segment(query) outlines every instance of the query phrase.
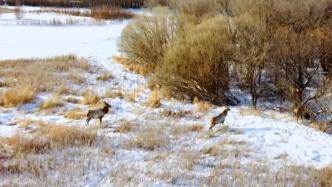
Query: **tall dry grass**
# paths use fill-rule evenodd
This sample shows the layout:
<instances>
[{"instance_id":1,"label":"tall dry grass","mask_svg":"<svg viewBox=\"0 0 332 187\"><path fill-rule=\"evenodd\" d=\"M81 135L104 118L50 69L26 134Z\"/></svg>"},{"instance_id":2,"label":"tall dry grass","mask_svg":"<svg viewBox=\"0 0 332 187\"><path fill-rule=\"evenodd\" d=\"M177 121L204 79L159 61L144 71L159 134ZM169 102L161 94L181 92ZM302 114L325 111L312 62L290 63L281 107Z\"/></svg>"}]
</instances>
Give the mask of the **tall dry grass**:
<instances>
[{"instance_id":1,"label":"tall dry grass","mask_svg":"<svg viewBox=\"0 0 332 187\"><path fill-rule=\"evenodd\" d=\"M61 56L52 58L40 59L26 59L12 60L0 61L0 77L3 81L4 86L9 87L30 87L36 90L36 92L49 91L55 91L62 87L66 87L72 80L72 74L87 72L91 66L84 60L72 55L65 56Z\"/></svg>"},{"instance_id":2,"label":"tall dry grass","mask_svg":"<svg viewBox=\"0 0 332 187\"><path fill-rule=\"evenodd\" d=\"M0 93L0 106L9 107L13 107L30 102L34 100L36 96L36 89L32 87L28 86L21 86L23 87L19 87L11 88L7 90L2 93Z\"/></svg>"},{"instance_id":3,"label":"tall dry grass","mask_svg":"<svg viewBox=\"0 0 332 187\"><path fill-rule=\"evenodd\" d=\"M50 149L60 148L72 146L90 145L94 143L96 139L96 132L90 129L85 129L83 128L64 125L39 124L37 129L30 135L20 133L8 138L4 138L0 141L4 144L10 146L13 150L13 156L19 154L34 153L38 153L47 151Z\"/></svg>"}]
</instances>

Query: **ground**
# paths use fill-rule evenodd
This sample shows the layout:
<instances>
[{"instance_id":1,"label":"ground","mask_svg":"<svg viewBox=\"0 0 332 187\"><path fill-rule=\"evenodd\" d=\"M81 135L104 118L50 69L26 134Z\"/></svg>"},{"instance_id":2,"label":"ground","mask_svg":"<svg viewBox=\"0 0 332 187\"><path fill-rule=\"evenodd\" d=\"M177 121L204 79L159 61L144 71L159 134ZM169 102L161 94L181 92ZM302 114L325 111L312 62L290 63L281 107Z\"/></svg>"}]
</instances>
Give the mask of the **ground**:
<instances>
[{"instance_id":1,"label":"ground","mask_svg":"<svg viewBox=\"0 0 332 187\"><path fill-rule=\"evenodd\" d=\"M0 106L0 135L5 138L20 133L26 134L33 133L36 124L43 123L78 127L97 131L97 139L92 145L68 146L58 149L52 149L42 153L31 153L18 158L0 160L6 166L15 163L27 165L25 169L21 169L17 172L3 172L0 176L0 185L57 186L130 186L139 184L157 186L200 186L204 185L221 186L263 186L267 184L293 186L316 186L320 184L317 178L319 169L327 167L332 163L332 136L309 127L305 121L298 121L290 114L271 110L259 111L247 106L232 107L227 117L224 125L217 125L212 131L208 130L211 118L223 111L225 107L207 106L205 110L199 110L198 105L161 96L160 106L152 108L148 101L153 92L148 87L148 79L129 70L124 66L116 62L114 57L124 55L118 51L117 44L123 28L127 25L128 21L109 21L100 23L95 20L53 13L33 13L37 8L25 7L23 17L15 17L14 13L0 13L0 42L1 60L28 58L42 58L72 54L85 59L90 64L90 68L84 75L86 80L69 86L76 88L74 93L64 94L64 98L83 100L83 93L90 89L103 100L112 105L111 112L105 116L103 124L99 125L98 120L91 120L91 126L86 126L84 118L75 120L65 118L63 113L76 109L87 113L90 106L83 102L74 103L68 102L49 111L39 111L40 105L51 96L53 92L40 92L32 102L17 107L5 108ZM73 20L69 23L52 24L54 18L61 20ZM108 78L98 78L106 74L113 75Z\"/></svg>"}]
</instances>

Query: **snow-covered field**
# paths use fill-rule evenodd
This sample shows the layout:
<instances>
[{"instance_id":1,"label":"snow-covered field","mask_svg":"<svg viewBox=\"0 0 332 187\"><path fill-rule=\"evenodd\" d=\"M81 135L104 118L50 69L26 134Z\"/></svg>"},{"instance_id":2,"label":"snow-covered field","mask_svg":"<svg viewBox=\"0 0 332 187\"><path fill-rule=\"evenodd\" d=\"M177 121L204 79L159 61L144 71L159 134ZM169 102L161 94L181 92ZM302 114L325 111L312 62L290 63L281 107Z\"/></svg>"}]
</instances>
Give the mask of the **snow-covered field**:
<instances>
[{"instance_id":1,"label":"snow-covered field","mask_svg":"<svg viewBox=\"0 0 332 187\"><path fill-rule=\"evenodd\" d=\"M213 107L205 113L197 112L194 104L179 101L171 99L163 99L161 107L155 109L148 107L146 103L151 92L147 87L147 80L143 77L126 70L123 66L113 61L112 56L119 54L117 44L122 30L129 21L118 21L108 22L101 25L70 25L62 26L34 25L16 20L14 13L0 14L0 60L10 59L48 57L57 55L74 54L86 58L92 64L112 73L114 78L106 82L101 83L95 80L94 74L90 77L85 89L94 89L102 96L106 90L120 89L128 94L135 94L135 99L131 100L125 97L103 98L112 105L111 113L106 116L104 122L104 127L99 129L98 135L103 139L96 147L86 149L85 154L75 149L69 151L69 155L81 154L72 163L81 164L79 174L72 174L73 181L70 179L68 171L53 176L53 172L46 174L47 182L52 181L54 185L59 184L86 186L121 186L129 184L150 184L156 186L166 186L177 185L200 186L208 183L211 177L216 177L216 167L223 163L233 164L238 163L245 165L249 163L267 163L269 167L276 168L280 165L296 165L309 167L322 168L328 166L332 163L332 137L314 129L307 127L289 114L273 111L253 112L249 106L233 107L226 119L224 127L217 126L212 132L208 130L210 118L223 111L224 107ZM18 121L25 119L48 121L61 124L79 125L85 128L85 120L69 120L56 113L50 114L35 113L30 111L39 106L36 104L28 104L19 108L5 109L0 107L0 136L11 136L17 131L23 130L17 125ZM146 132L158 133L157 137L163 137L163 144L154 150L147 150L132 146L128 143L134 140ZM24 180L28 179L34 181L33 177L26 175L17 176L8 175L0 177L0 184L24 184ZM65 15L25 13L23 20L67 19ZM118 133L113 130L125 121L133 125L133 130L126 133ZM106 146L112 149L113 155L103 155L100 146ZM84 105L76 104L83 110L87 111L88 107ZM37 97L41 100L49 93L44 93ZM196 131L192 126L204 128ZM59 157L64 154L60 150ZM61 179L63 183L55 183ZM83 21L89 24L89 19ZM93 119L92 123L99 123Z\"/></svg>"}]
</instances>

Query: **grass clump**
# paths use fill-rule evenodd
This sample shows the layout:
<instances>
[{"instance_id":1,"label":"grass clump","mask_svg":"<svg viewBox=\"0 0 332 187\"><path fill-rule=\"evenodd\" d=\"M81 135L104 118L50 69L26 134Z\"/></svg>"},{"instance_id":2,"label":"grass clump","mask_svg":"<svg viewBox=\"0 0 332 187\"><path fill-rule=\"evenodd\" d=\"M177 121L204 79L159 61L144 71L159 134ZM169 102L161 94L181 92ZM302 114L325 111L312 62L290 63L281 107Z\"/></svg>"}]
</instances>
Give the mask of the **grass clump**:
<instances>
[{"instance_id":1,"label":"grass clump","mask_svg":"<svg viewBox=\"0 0 332 187\"><path fill-rule=\"evenodd\" d=\"M100 98L96 93L91 90L86 90L88 91L84 92L83 97L83 104L87 104L85 105L89 104L89 105L93 104L97 104L99 102Z\"/></svg>"},{"instance_id":2,"label":"grass clump","mask_svg":"<svg viewBox=\"0 0 332 187\"><path fill-rule=\"evenodd\" d=\"M212 108L212 104L208 102L199 100L196 96L194 99L194 103L197 111L203 113L208 112L208 110Z\"/></svg>"},{"instance_id":3,"label":"grass clump","mask_svg":"<svg viewBox=\"0 0 332 187\"><path fill-rule=\"evenodd\" d=\"M36 95L36 90L33 88L29 86L24 86L26 87L18 87L12 88L8 90L4 91L4 93L0 93L0 106L7 107L7 108L12 107L13 107L24 104L30 102L34 100Z\"/></svg>"},{"instance_id":4,"label":"grass clump","mask_svg":"<svg viewBox=\"0 0 332 187\"><path fill-rule=\"evenodd\" d=\"M157 108L161 106L161 95L159 91L158 90L154 90L151 94L151 95L148 100L147 102L148 106L153 108Z\"/></svg>"},{"instance_id":5,"label":"grass clump","mask_svg":"<svg viewBox=\"0 0 332 187\"><path fill-rule=\"evenodd\" d=\"M128 148L132 148L136 147L137 148L144 149L152 151L158 148L160 148L166 145L168 141L168 139L167 137L161 129L153 128L148 128L141 132L133 139L128 142L127 146Z\"/></svg>"},{"instance_id":6,"label":"grass clump","mask_svg":"<svg viewBox=\"0 0 332 187\"><path fill-rule=\"evenodd\" d=\"M86 118L86 112L79 110L75 110L71 111L68 111L64 113L64 117L68 119L79 120L85 118Z\"/></svg>"},{"instance_id":7,"label":"grass clump","mask_svg":"<svg viewBox=\"0 0 332 187\"><path fill-rule=\"evenodd\" d=\"M64 103L62 99L59 95L53 95L53 96L44 101L40 107L41 110L49 109L57 107L61 107L64 106Z\"/></svg>"},{"instance_id":8,"label":"grass clump","mask_svg":"<svg viewBox=\"0 0 332 187\"><path fill-rule=\"evenodd\" d=\"M115 132L124 133L126 133L132 130L134 126L133 124L126 120L122 122L121 123L115 130Z\"/></svg>"}]
</instances>

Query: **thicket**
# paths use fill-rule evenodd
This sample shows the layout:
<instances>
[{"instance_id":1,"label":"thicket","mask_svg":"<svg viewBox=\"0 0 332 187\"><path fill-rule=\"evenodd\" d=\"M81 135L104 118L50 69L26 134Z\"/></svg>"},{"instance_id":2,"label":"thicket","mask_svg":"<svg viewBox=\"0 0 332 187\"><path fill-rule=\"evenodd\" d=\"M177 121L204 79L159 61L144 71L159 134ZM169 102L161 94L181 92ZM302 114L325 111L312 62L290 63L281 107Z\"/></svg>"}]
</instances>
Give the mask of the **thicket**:
<instances>
[{"instance_id":1,"label":"thicket","mask_svg":"<svg viewBox=\"0 0 332 187\"><path fill-rule=\"evenodd\" d=\"M286 100L293 104L294 113L299 117L313 118L316 111L310 111L309 104L314 103L326 93L327 82L332 72L332 37L331 4L326 0L232 0L194 0L190 1L178 0L168 4L173 14L154 14L137 18L123 31L121 47L132 62L141 64L149 69L148 76L159 84L172 90L175 96L200 99L209 101L215 104L236 104L236 99L230 95L229 89L234 87L250 92L252 99L252 103L255 107L260 99L277 99L281 101Z\"/></svg>"}]
</instances>

